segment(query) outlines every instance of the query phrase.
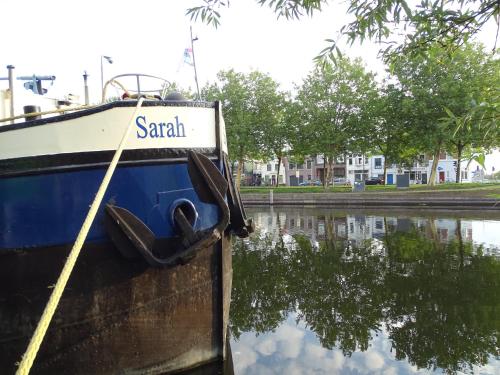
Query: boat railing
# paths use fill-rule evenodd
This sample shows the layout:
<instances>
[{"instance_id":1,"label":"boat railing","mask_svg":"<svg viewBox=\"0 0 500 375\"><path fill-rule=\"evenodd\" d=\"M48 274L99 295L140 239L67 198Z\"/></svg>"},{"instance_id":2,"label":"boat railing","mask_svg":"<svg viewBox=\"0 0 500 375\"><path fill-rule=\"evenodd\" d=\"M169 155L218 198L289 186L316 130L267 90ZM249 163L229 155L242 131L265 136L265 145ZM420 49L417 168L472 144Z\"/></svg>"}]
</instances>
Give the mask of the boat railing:
<instances>
[{"instance_id":1,"label":"boat railing","mask_svg":"<svg viewBox=\"0 0 500 375\"><path fill-rule=\"evenodd\" d=\"M70 107L66 107L52 110L37 112L32 112L5 118L0 118L0 124L4 122L14 121L20 119L25 119L34 118L45 115L54 114L65 113L94 107L97 105L82 105L80 106Z\"/></svg>"},{"instance_id":2,"label":"boat railing","mask_svg":"<svg viewBox=\"0 0 500 375\"><path fill-rule=\"evenodd\" d=\"M157 96L160 98L164 97L171 86L171 82L163 78L156 76L146 74L136 73L128 73L115 76L106 82L103 88L102 95L102 103L104 103L106 99L107 90L110 86L114 86L124 91L123 98L136 98L142 96ZM146 90L141 87L141 78L150 78L159 80L163 82L161 87L156 89ZM131 89L127 88L119 79L123 78L125 77L135 77L136 81L136 89Z\"/></svg>"},{"instance_id":3,"label":"boat railing","mask_svg":"<svg viewBox=\"0 0 500 375\"><path fill-rule=\"evenodd\" d=\"M163 78L152 75L136 73L120 74L107 81L103 88L102 97L102 103L104 103L106 98L106 91L109 86L115 86L122 90L124 94L121 99L132 99L141 97L161 99L165 97L168 91L171 87L171 82ZM0 126L4 123L10 122L12 123L16 120L23 119L30 120L40 118L40 116L61 114L95 107L100 104L93 105L65 106L66 107L51 110L31 112L17 115L14 115L13 106L13 83L12 85L13 75L12 73L13 67L9 66L9 86L10 102L11 106L10 111L10 117L0 118ZM161 87L150 90L151 89L146 90L141 87L141 78L155 79L162 82ZM130 89L121 82L121 79L126 77L135 77L136 81L136 85L135 89ZM52 81L55 77L51 77Z\"/></svg>"}]
</instances>

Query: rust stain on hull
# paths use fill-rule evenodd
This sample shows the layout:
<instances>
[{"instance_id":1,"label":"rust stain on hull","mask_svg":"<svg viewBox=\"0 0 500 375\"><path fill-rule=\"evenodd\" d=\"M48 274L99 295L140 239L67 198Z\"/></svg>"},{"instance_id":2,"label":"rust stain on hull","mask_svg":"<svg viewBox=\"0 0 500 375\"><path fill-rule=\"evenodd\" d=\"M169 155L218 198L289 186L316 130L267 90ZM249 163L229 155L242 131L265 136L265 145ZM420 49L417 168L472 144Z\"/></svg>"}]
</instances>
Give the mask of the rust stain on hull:
<instances>
[{"instance_id":1,"label":"rust stain on hull","mask_svg":"<svg viewBox=\"0 0 500 375\"><path fill-rule=\"evenodd\" d=\"M77 374L146 373L150 374L167 372L189 367L223 357L229 313L232 273L230 241L226 237L214 245L200 250L196 256L186 264L164 269L149 268L142 262L131 262L123 259L111 245L103 246L87 245L82 253L33 367L32 374L72 373ZM47 287L55 282L68 252L68 248L50 248L0 255L0 366L4 373L13 373L37 323L50 293Z\"/></svg>"}]
</instances>

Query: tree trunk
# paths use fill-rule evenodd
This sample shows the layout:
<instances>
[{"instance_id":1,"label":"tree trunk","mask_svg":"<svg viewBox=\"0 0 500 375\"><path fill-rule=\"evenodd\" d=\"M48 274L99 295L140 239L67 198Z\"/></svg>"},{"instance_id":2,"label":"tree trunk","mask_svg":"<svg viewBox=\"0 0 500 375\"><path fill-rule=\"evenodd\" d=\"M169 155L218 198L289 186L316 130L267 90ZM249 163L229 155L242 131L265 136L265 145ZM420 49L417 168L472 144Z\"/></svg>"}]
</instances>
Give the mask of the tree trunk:
<instances>
[{"instance_id":1,"label":"tree trunk","mask_svg":"<svg viewBox=\"0 0 500 375\"><path fill-rule=\"evenodd\" d=\"M456 183L460 183L461 181L461 160L463 149L464 147L460 141L459 141L457 145L457 162L456 169L457 167L456 174Z\"/></svg>"},{"instance_id":2,"label":"tree trunk","mask_svg":"<svg viewBox=\"0 0 500 375\"><path fill-rule=\"evenodd\" d=\"M330 156L328 162L328 175L327 177L325 186L328 187L331 180L332 182L333 178L333 156Z\"/></svg>"},{"instance_id":3,"label":"tree trunk","mask_svg":"<svg viewBox=\"0 0 500 375\"><path fill-rule=\"evenodd\" d=\"M409 168L409 182L411 182L411 173L413 165L413 159L410 163L408 170Z\"/></svg>"},{"instance_id":4,"label":"tree trunk","mask_svg":"<svg viewBox=\"0 0 500 375\"><path fill-rule=\"evenodd\" d=\"M278 166L277 171L276 184L277 188L279 186L280 176L280 169L282 157L281 155L279 156L278 157Z\"/></svg>"},{"instance_id":5,"label":"tree trunk","mask_svg":"<svg viewBox=\"0 0 500 375\"><path fill-rule=\"evenodd\" d=\"M438 247L439 242L439 238L437 230L436 222L434 217L430 217L428 220L428 223L430 236L434 246Z\"/></svg>"},{"instance_id":6,"label":"tree trunk","mask_svg":"<svg viewBox=\"0 0 500 375\"><path fill-rule=\"evenodd\" d=\"M231 161L231 173L233 177L234 175L235 161L233 161L235 160Z\"/></svg>"},{"instance_id":7,"label":"tree trunk","mask_svg":"<svg viewBox=\"0 0 500 375\"><path fill-rule=\"evenodd\" d=\"M384 178L384 185L387 185L387 159L384 154L384 172L383 170Z\"/></svg>"},{"instance_id":8,"label":"tree trunk","mask_svg":"<svg viewBox=\"0 0 500 375\"><path fill-rule=\"evenodd\" d=\"M325 155L323 155L323 186L326 190L327 184L326 186L327 177L326 179L327 167L326 169L327 163L327 159Z\"/></svg>"},{"instance_id":9,"label":"tree trunk","mask_svg":"<svg viewBox=\"0 0 500 375\"><path fill-rule=\"evenodd\" d=\"M462 235L462 226L461 219L457 219L457 223L456 234L458 241L459 250L460 258L460 270L463 270L464 264L464 245Z\"/></svg>"},{"instance_id":10,"label":"tree trunk","mask_svg":"<svg viewBox=\"0 0 500 375\"><path fill-rule=\"evenodd\" d=\"M286 162L284 164L284 182L285 186L289 186L289 181L288 177L289 169L288 170L289 162L288 157L285 158L287 159ZM283 160L283 157L282 158Z\"/></svg>"},{"instance_id":11,"label":"tree trunk","mask_svg":"<svg viewBox=\"0 0 500 375\"><path fill-rule=\"evenodd\" d=\"M238 162L237 174L236 179L236 186L238 190L240 189L241 181L241 176L243 169L243 163L244 163L243 159L239 159Z\"/></svg>"},{"instance_id":12,"label":"tree trunk","mask_svg":"<svg viewBox=\"0 0 500 375\"><path fill-rule=\"evenodd\" d=\"M429 186L434 186L436 183L436 175L437 167L439 159L440 149L440 144L435 151L432 165L431 169L431 173L428 182Z\"/></svg>"}]
</instances>

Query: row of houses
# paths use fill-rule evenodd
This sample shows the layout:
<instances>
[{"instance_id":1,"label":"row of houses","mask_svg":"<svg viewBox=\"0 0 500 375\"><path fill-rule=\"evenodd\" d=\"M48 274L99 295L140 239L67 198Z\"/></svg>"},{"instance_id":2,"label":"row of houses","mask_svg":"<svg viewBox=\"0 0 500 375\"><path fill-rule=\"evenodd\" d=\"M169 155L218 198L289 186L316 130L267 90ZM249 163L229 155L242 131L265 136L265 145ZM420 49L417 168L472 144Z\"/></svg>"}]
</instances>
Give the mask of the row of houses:
<instances>
[{"instance_id":1,"label":"row of houses","mask_svg":"<svg viewBox=\"0 0 500 375\"><path fill-rule=\"evenodd\" d=\"M379 178L385 180L390 185L396 183L396 174L409 174L410 184L429 184L433 159L422 153L411 167L403 167L392 164L387 166L386 176L384 176L384 165L385 161L383 155L349 155L337 158L333 165L333 183L353 185L357 181L364 181L371 178ZM325 171L324 158L320 155L318 156L305 158L304 162L297 163L284 157L279 167L277 159L266 162L253 161L245 163L244 174L241 181L245 185L281 185L296 186L303 183L320 184L324 181ZM435 183L455 182L456 177L457 159L444 152L439 156ZM478 167L468 168L466 163L461 163L461 182L481 181L484 176L482 170Z\"/></svg>"},{"instance_id":2,"label":"row of houses","mask_svg":"<svg viewBox=\"0 0 500 375\"><path fill-rule=\"evenodd\" d=\"M383 240L387 231L391 233L398 232L409 232L417 230L426 238L445 243L456 240L459 234L463 242L470 242L474 240L473 234L472 221L464 220L449 219L439 219L419 217L412 218L408 217L398 217L349 214L325 215L308 215L303 212L259 212L252 215L256 228L262 231L275 234L290 235L302 234L308 236L313 245L329 239L348 240L355 246L363 246L367 240ZM497 251L494 244L487 244L484 250L489 254Z\"/></svg>"}]
</instances>

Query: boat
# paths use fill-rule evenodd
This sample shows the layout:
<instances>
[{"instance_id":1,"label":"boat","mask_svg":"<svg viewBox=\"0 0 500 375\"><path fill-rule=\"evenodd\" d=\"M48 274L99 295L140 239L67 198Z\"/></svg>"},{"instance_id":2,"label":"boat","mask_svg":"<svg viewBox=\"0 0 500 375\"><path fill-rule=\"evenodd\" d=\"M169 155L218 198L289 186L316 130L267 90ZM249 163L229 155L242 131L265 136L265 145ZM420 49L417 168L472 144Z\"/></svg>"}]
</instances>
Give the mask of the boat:
<instances>
[{"instance_id":1,"label":"boat","mask_svg":"<svg viewBox=\"0 0 500 375\"><path fill-rule=\"evenodd\" d=\"M0 120L0 367L3 373L14 373L41 316L52 290L123 135L129 131L123 151L92 223L80 254L30 372L40 374L70 373L75 374L143 373L152 374L184 370L223 359L226 352L232 275L230 234L246 237L253 229L252 221L247 218L228 165L225 129L220 102L189 101L177 93L167 93L167 80L141 74L127 74L112 78L106 85L119 85L125 93L120 97L97 105L67 106L51 111L42 111L35 106L26 106L24 114ZM142 92L140 82L144 79L161 79L158 90ZM138 86L132 91L119 82L125 77L133 77Z\"/></svg>"}]
</instances>

